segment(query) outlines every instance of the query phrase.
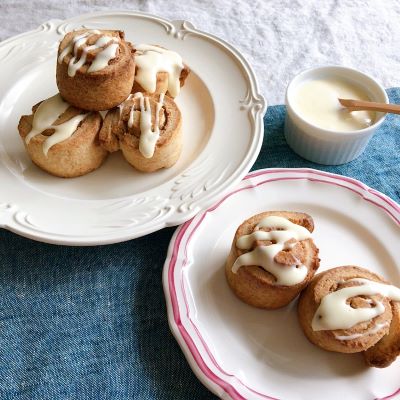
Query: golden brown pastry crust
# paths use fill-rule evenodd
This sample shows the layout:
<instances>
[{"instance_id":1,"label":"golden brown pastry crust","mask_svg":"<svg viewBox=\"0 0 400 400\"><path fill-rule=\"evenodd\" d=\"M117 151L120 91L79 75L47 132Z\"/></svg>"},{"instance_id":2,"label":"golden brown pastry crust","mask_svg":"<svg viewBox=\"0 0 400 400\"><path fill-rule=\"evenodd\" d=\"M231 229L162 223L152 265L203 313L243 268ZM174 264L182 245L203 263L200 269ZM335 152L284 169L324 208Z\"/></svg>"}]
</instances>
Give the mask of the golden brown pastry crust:
<instances>
[{"instance_id":1,"label":"golden brown pastry crust","mask_svg":"<svg viewBox=\"0 0 400 400\"><path fill-rule=\"evenodd\" d=\"M122 111L118 109L110 110L106 115L103 126L100 132L100 141L103 147L111 152L121 149L126 160L134 167L140 171L147 172L152 172L162 168L168 168L175 164L180 155L182 147L182 141L181 126L182 122L181 113L173 100L165 95L163 105L160 111L160 136L157 142L153 157L149 158L145 158L139 150L140 130L140 107L138 98L132 98L126 101L121 107ZM159 95L153 95L143 94L149 98L152 114L152 120L153 128L155 121L156 105L159 100ZM134 104L135 108L133 123L133 127L129 129L128 124L130 109Z\"/></svg>"},{"instance_id":2,"label":"golden brown pastry crust","mask_svg":"<svg viewBox=\"0 0 400 400\"><path fill-rule=\"evenodd\" d=\"M88 173L96 169L101 165L108 155L107 151L100 146L98 139L98 135L102 122L101 114L92 111L81 123L71 137L61 142L56 144L49 149L47 156L43 153L43 143L54 130L49 129L33 137L27 145L25 139L31 130L34 115L40 102L32 108L32 114L22 116L19 122L18 129L26 149L33 162L39 167L50 174L60 177L67 178L77 177ZM54 124L57 125L64 122L74 116L82 112L70 106L67 111L60 116Z\"/></svg>"},{"instance_id":3,"label":"golden brown pastry crust","mask_svg":"<svg viewBox=\"0 0 400 400\"><path fill-rule=\"evenodd\" d=\"M313 343L326 350L344 353L352 353L364 351L373 346L385 335L388 333L391 320L392 320L392 308L388 299L379 295L367 296L373 299L381 301L385 307L385 312L370 321L362 322L349 329L345 329L314 331L311 325L314 315L323 297L338 288L357 285L353 282L343 282L350 279L357 278L363 278L382 283L387 283L382 277L365 269L355 266L344 266L331 269L316 275L308 286L301 294L298 305L298 315L301 326L307 338ZM373 307L363 296L352 297L350 304L355 308L362 307ZM369 330L370 334L362 335L349 340L340 340L335 336L347 336L361 334ZM377 332L371 330L377 324L384 324L389 323Z\"/></svg>"},{"instance_id":4,"label":"golden brown pastry crust","mask_svg":"<svg viewBox=\"0 0 400 400\"><path fill-rule=\"evenodd\" d=\"M366 364L373 367L383 368L389 366L400 354L400 302L391 302L392 310L392 320L390 326L389 332L373 346L368 349L363 353Z\"/></svg>"},{"instance_id":5,"label":"golden brown pastry crust","mask_svg":"<svg viewBox=\"0 0 400 400\"><path fill-rule=\"evenodd\" d=\"M260 220L268 216L278 216L286 218L293 223L303 226L311 232L315 229L312 217L307 214L287 211L269 211L254 216L243 222L237 229L225 267L225 273L229 285L237 296L243 301L250 305L261 308L270 309L274 309L282 307L290 303L310 281L319 266L318 249L315 245L312 239L301 240L303 263L308 267L308 273L303 281L295 285L289 286L279 285L275 284L276 278L261 267L257 266L244 266L240 267L236 274L232 272L232 267L237 258L246 251L236 248L236 243L239 237L251 233ZM285 258L291 256L288 254L284 254Z\"/></svg>"},{"instance_id":6,"label":"golden brown pastry crust","mask_svg":"<svg viewBox=\"0 0 400 400\"><path fill-rule=\"evenodd\" d=\"M174 97L169 93L168 88L169 74L166 72L160 72L157 74L156 91L152 94L159 94L166 93L170 97ZM190 72L190 70L188 66L184 64L184 67L181 72L179 80L180 80L180 86L183 87L186 80ZM145 92L144 88L135 80L132 89L131 93L141 92Z\"/></svg>"},{"instance_id":7,"label":"golden brown pastry crust","mask_svg":"<svg viewBox=\"0 0 400 400\"><path fill-rule=\"evenodd\" d=\"M124 33L120 31L102 30L101 35L107 34L107 35L119 38L120 45L117 56L109 62L108 66L98 71L87 73L92 57L88 56L88 62L79 69L74 77L68 76L68 64L72 56L68 54L61 63L57 62L57 68L56 73L57 83L61 96L69 103L78 108L86 110L107 110L112 108L123 102L129 96L133 84L135 67L134 62L134 50L129 42L124 41ZM72 38L88 30L84 29L67 33L59 45L58 56L69 43ZM92 44L100 35L95 35L87 43Z\"/></svg>"}]
</instances>

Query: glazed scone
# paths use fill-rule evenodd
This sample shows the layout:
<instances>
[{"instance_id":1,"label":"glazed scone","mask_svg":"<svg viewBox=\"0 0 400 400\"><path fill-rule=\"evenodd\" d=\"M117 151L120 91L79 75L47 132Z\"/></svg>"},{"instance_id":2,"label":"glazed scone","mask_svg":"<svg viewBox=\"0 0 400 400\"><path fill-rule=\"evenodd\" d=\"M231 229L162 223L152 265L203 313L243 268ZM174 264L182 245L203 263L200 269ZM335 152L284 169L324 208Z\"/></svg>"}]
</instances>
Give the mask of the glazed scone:
<instances>
[{"instance_id":1,"label":"glazed scone","mask_svg":"<svg viewBox=\"0 0 400 400\"><path fill-rule=\"evenodd\" d=\"M326 350L344 353L351 353L364 352L366 360L369 365L382 367L390 364L399 355L399 337L400 333L399 318L399 306L393 302L400 301L400 289L391 285L381 277L365 269L355 266L343 266L331 269L316 275L310 284L301 294L298 306L298 315L301 326L307 338L313 343Z\"/></svg>"},{"instance_id":2,"label":"glazed scone","mask_svg":"<svg viewBox=\"0 0 400 400\"><path fill-rule=\"evenodd\" d=\"M106 30L94 30L82 29L67 33L59 45L56 75L58 88L63 98L72 105L78 108L86 110L108 110L123 102L129 95L133 85L135 69L134 56L134 50L130 43L124 40L124 33L120 31Z\"/></svg>"},{"instance_id":3,"label":"glazed scone","mask_svg":"<svg viewBox=\"0 0 400 400\"><path fill-rule=\"evenodd\" d=\"M174 99L179 94L181 86L183 86L190 71L187 65L184 64L180 55L175 52L156 45L142 44L136 45L135 59L136 65L134 86L133 84L132 93L141 92L146 92L150 94L166 94Z\"/></svg>"},{"instance_id":4,"label":"glazed scone","mask_svg":"<svg viewBox=\"0 0 400 400\"><path fill-rule=\"evenodd\" d=\"M239 298L248 304L257 307L269 309L274 309L282 307L288 304L296 297L312 278L319 265L318 250L311 237L314 227L313 218L306 213L283 211L268 211L254 216L243 222L236 231L225 267L226 277L230 287Z\"/></svg>"},{"instance_id":5,"label":"glazed scone","mask_svg":"<svg viewBox=\"0 0 400 400\"><path fill-rule=\"evenodd\" d=\"M181 121L181 114L173 99L163 95L147 95L139 92L129 98L116 109L109 111L106 116L100 134L100 141L103 147L111 152L121 149L124 157L134 168L144 172L152 172L162 168L168 168L175 164L181 153L182 146Z\"/></svg>"},{"instance_id":6,"label":"glazed scone","mask_svg":"<svg viewBox=\"0 0 400 400\"><path fill-rule=\"evenodd\" d=\"M84 175L98 168L107 157L108 152L100 146L98 137L102 122L101 115L97 112L85 112L69 105L58 94L32 107L32 115L25 115L21 117L18 127L19 132L28 153L33 162L42 169L51 174L59 177L70 178Z\"/></svg>"}]
</instances>

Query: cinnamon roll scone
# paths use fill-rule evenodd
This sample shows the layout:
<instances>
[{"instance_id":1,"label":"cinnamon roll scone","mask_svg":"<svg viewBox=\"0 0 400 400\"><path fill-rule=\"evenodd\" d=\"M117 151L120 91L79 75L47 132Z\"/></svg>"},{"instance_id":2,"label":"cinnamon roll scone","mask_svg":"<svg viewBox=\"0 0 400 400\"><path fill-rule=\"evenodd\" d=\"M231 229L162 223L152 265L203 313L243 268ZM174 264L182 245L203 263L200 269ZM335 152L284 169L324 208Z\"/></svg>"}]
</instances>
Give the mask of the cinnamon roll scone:
<instances>
[{"instance_id":1,"label":"cinnamon roll scone","mask_svg":"<svg viewBox=\"0 0 400 400\"><path fill-rule=\"evenodd\" d=\"M186 79L190 71L188 67L184 64L180 55L175 52L156 45L140 44L135 47L135 61L136 65L134 86L133 84L132 93L141 92L146 92L152 94L158 94L165 93L174 99L180 92L180 87L184 85Z\"/></svg>"},{"instance_id":2,"label":"cinnamon roll scone","mask_svg":"<svg viewBox=\"0 0 400 400\"><path fill-rule=\"evenodd\" d=\"M18 129L27 151L33 162L42 169L53 175L66 178L77 177L88 173L98 168L103 162L108 154L106 150L100 146L98 136L102 122L101 115L97 112L86 112L71 106L67 103L58 94L32 107L32 114L22 116L19 122Z\"/></svg>"},{"instance_id":3,"label":"cinnamon roll scone","mask_svg":"<svg viewBox=\"0 0 400 400\"><path fill-rule=\"evenodd\" d=\"M318 250L311 237L314 227L314 223L312 217L304 213L284 211L270 211L258 214L243 222L237 229L225 267L226 276L228 283L236 295L246 303L256 307L274 309L285 306L296 297L312 278L319 265Z\"/></svg>"},{"instance_id":4,"label":"cinnamon roll scone","mask_svg":"<svg viewBox=\"0 0 400 400\"><path fill-rule=\"evenodd\" d=\"M352 353L363 352L367 364L371 366L380 367L388 366L399 355L400 351L400 289L391 285L381 277L365 269L355 266L343 266L328 270L315 276L311 283L301 294L298 306L298 315L301 326L307 338L313 343L325 350L344 353Z\"/></svg>"},{"instance_id":5,"label":"cinnamon roll scone","mask_svg":"<svg viewBox=\"0 0 400 400\"><path fill-rule=\"evenodd\" d=\"M151 172L163 168L168 168L175 164L181 154L182 144L181 124L182 120L180 110L170 97L162 95L147 95L139 92L131 96L116 109L110 111L106 114L100 134L100 141L103 147L111 152L121 149L126 160L137 169L144 172Z\"/></svg>"},{"instance_id":6,"label":"cinnamon roll scone","mask_svg":"<svg viewBox=\"0 0 400 400\"><path fill-rule=\"evenodd\" d=\"M67 33L59 45L56 75L58 89L63 98L75 107L87 110L108 110L123 102L130 94L134 79L135 68L134 59L134 50L129 42L125 41L123 32L110 30L94 30L82 29Z\"/></svg>"}]
</instances>

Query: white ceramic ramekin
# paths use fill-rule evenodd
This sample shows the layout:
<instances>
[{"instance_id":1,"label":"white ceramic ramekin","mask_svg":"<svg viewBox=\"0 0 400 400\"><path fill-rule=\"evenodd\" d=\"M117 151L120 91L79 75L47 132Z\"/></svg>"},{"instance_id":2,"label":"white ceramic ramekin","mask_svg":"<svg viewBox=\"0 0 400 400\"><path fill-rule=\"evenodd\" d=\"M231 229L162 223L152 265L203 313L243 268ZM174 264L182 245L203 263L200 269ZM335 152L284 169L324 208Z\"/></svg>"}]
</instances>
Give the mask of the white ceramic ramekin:
<instances>
[{"instance_id":1,"label":"white ceramic ramekin","mask_svg":"<svg viewBox=\"0 0 400 400\"><path fill-rule=\"evenodd\" d=\"M376 130L384 121L386 113L377 113L374 124L361 130L342 132L324 129L310 123L303 119L293 106L293 97L299 84L303 83L304 81L327 77L332 77L336 76L354 83L364 89L372 101L388 103L388 97L383 87L371 77L366 74L350 68L337 66L326 66L304 71L295 77L288 86L286 93L286 106L287 110L284 130L287 143L297 153L304 158L317 163L329 165L339 165L350 161L361 155Z\"/></svg>"}]
</instances>

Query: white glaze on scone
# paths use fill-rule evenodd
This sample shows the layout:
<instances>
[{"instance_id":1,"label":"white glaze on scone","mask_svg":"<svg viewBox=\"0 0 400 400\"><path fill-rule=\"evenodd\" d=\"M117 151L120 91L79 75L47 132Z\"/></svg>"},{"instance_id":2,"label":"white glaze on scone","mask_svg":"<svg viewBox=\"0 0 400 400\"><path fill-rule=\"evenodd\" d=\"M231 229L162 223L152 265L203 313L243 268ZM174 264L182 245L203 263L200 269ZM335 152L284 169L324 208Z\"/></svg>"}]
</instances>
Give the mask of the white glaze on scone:
<instances>
[{"instance_id":1,"label":"white glaze on scone","mask_svg":"<svg viewBox=\"0 0 400 400\"><path fill-rule=\"evenodd\" d=\"M156 107L154 129L152 127L152 116L149 98L142 93L140 92L134 94L133 98L139 98L140 104L140 131L139 152L146 158L152 158L155 150L156 144L160 136L159 119L159 114L163 104L164 94L160 94ZM133 127L133 114L135 110L134 106L131 106L128 123L128 127Z\"/></svg>"},{"instance_id":2,"label":"white glaze on scone","mask_svg":"<svg viewBox=\"0 0 400 400\"><path fill-rule=\"evenodd\" d=\"M145 91L152 93L156 92L157 80L157 74L160 72L168 72L168 91L172 97L176 97L179 93L180 89L180 79L181 72L184 67L181 56L176 52L156 46L145 44L141 44L136 47L135 60L137 68L135 79Z\"/></svg>"},{"instance_id":3,"label":"white glaze on scone","mask_svg":"<svg viewBox=\"0 0 400 400\"><path fill-rule=\"evenodd\" d=\"M276 242L269 245L257 245L254 250L250 251L239 256L236 260L232 267L232 272L236 273L241 266L255 265L263 268L274 276L278 285L294 285L303 281L307 275L308 271L307 267L301 263L289 266L278 263L275 260L276 255L282 250L291 249L295 243L291 240L299 241L307 239L311 237L311 233L304 227L293 223L285 218L277 216L268 216L260 221L255 227L255 231L250 234L239 237L236 243L237 249L247 250L251 250L256 241L262 241L266 240ZM270 228L268 232L261 230L263 228Z\"/></svg>"},{"instance_id":4,"label":"white glaze on scone","mask_svg":"<svg viewBox=\"0 0 400 400\"><path fill-rule=\"evenodd\" d=\"M119 44L119 39L115 37L106 35L100 36L94 44L89 46L84 47L91 36L101 34L101 32L97 30L90 30L74 37L68 44L60 54L58 58L58 62L61 63L68 54L71 54L72 56L68 64L68 76L73 77L75 76L77 71L86 63L88 52L99 49L106 46L103 50L97 53L87 71L89 73L98 71L106 67L110 61L116 57ZM78 51L81 47L82 52L79 58L78 56Z\"/></svg>"},{"instance_id":5,"label":"white glaze on scone","mask_svg":"<svg viewBox=\"0 0 400 400\"><path fill-rule=\"evenodd\" d=\"M46 156L52 146L71 137L76 130L79 124L85 119L88 114L80 114L59 125L54 125L54 123L60 115L66 111L71 106L64 101L59 94L57 94L42 102L37 109L34 115L31 130L25 139L27 145L33 137L48 129L53 129L54 133L47 138L43 143L43 151Z\"/></svg>"}]
</instances>

